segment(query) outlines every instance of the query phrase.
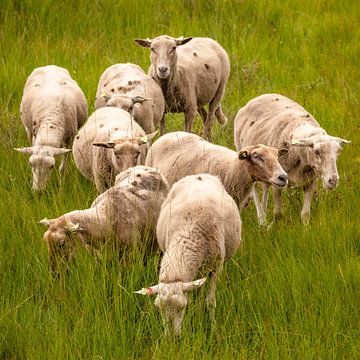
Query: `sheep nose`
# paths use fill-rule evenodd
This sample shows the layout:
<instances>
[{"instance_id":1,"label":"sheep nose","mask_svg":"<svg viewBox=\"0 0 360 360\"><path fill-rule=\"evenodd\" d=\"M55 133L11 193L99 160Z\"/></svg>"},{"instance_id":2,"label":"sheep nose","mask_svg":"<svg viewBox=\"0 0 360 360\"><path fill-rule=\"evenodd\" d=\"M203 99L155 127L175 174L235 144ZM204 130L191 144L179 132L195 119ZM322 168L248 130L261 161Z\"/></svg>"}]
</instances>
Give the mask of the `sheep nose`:
<instances>
[{"instance_id":1,"label":"sheep nose","mask_svg":"<svg viewBox=\"0 0 360 360\"><path fill-rule=\"evenodd\" d=\"M158 69L160 73L164 74L168 71L168 67L164 66L159 66Z\"/></svg>"},{"instance_id":2,"label":"sheep nose","mask_svg":"<svg viewBox=\"0 0 360 360\"><path fill-rule=\"evenodd\" d=\"M278 178L279 184L282 184L280 185L285 186L287 183L288 179L288 175L284 173L284 174L279 175Z\"/></svg>"},{"instance_id":3,"label":"sheep nose","mask_svg":"<svg viewBox=\"0 0 360 360\"><path fill-rule=\"evenodd\" d=\"M333 189L337 186L338 182L338 177L332 177L328 179L327 184L327 185L329 189Z\"/></svg>"}]
</instances>

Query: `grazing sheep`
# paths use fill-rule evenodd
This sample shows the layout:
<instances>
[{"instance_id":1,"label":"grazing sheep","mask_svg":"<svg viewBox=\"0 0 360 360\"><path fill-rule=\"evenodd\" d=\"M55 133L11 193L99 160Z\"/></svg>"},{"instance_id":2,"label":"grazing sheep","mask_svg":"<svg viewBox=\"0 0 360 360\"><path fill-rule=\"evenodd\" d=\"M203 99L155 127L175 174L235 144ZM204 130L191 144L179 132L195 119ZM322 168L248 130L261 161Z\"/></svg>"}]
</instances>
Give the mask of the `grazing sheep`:
<instances>
[{"instance_id":1,"label":"grazing sheep","mask_svg":"<svg viewBox=\"0 0 360 360\"><path fill-rule=\"evenodd\" d=\"M82 174L90 180L94 182L99 193L103 192L108 188L113 185L115 176L122 171L132 166L144 164L147 150L149 145L148 143L156 133L146 135L142 128L132 119L129 113L121 109L112 107L104 107L97 110L91 115L85 124L79 131L75 138L73 145L73 154L76 165Z\"/></svg>"},{"instance_id":2,"label":"grazing sheep","mask_svg":"<svg viewBox=\"0 0 360 360\"><path fill-rule=\"evenodd\" d=\"M126 245L132 245L136 238L145 233L154 233L161 205L165 199L169 189L166 179L158 170L143 166L136 166L118 175L116 179L115 185L97 197L89 209L72 211L54 219L44 219L39 222L48 227L43 237L48 246L51 269L57 272L62 263L66 263L75 256L77 248L82 247L96 255L109 238L115 239L115 247L121 249Z\"/></svg>"},{"instance_id":3,"label":"grazing sheep","mask_svg":"<svg viewBox=\"0 0 360 360\"><path fill-rule=\"evenodd\" d=\"M262 145L256 145L243 148L239 153L237 153L225 147L213 144L206 141L197 135L184 132L173 132L165 135L159 138L151 147L148 153L145 164L159 169L167 179L170 186L183 177L189 175L204 173L208 173L219 177L226 190L234 199L239 205L247 198L252 188L255 181L259 181L284 187L287 183L287 176L278 161L278 156L287 151L280 148L280 150Z\"/></svg>"},{"instance_id":4,"label":"grazing sheep","mask_svg":"<svg viewBox=\"0 0 360 360\"><path fill-rule=\"evenodd\" d=\"M288 152L286 156L281 157L280 163L288 174L290 187L301 187L304 192L304 202L301 214L303 224L309 224L311 200L316 189L316 179L321 178L326 189L333 189L337 186L339 178L336 164L336 160L342 145L350 141L330 136L320 126L313 116L297 103L281 95L275 94L264 94L253 99L240 109L235 118L235 143L237 149L259 142L270 146L287 148ZM262 222L266 223L266 211L269 183L264 188L262 204L259 203L256 191L254 193L256 206ZM281 213L281 188L273 188L274 202L274 214L277 218Z\"/></svg>"},{"instance_id":5,"label":"grazing sheep","mask_svg":"<svg viewBox=\"0 0 360 360\"><path fill-rule=\"evenodd\" d=\"M188 292L203 285L206 279L194 280L198 275L202 277L210 274L210 285L207 298L207 302L213 321L216 302L215 292L217 278L222 270L224 261L233 256L241 243L241 221L236 203L227 193L218 178L208 174L200 174L186 177L174 184L162 206L156 229L159 246L163 253L160 269L159 284L139 291L136 293L151 295L157 295L155 304L160 310L165 328L165 334L171 334L180 335L182 322L188 297Z\"/></svg>"},{"instance_id":6,"label":"grazing sheep","mask_svg":"<svg viewBox=\"0 0 360 360\"><path fill-rule=\"evenodd\" d=\"M153 39L138 39L134 40L141 46L151 48L151 65L149 69L149 74L162 87L166 103L166 112L185 112L185 131L191 132L194 118L198 110L204 122L204 137L211 141L211 119L215 115L220 124L225 125L227 120L222 111L221 101L230 72L230 62L226 52L215 40L208 38L175 38L163 35ZM204 108L205 104L209 104L209 109L207 114Z\"/></svg>"},{"instance_id":7,"label":"grazing sheep","mask_svg":"<svg viewBox=\"0 0 360 360\"><path fill-rule=\"evenodd\" d=\"M62 175L66 166L67 156L66 154L71 151L71 145L76 132L87 116L87 101L82 91L79 87L76 81L72 79L69 73L66 69L52 65L43 67L35 68L26 81L20 108L21 118L26 130L28 138L32 145L31 147L16 148L15 150L30 155L29 163L32 168L33 178L33 190L39 191L44 189L55 164L55 156L64 155L59 170Z\"/></svg>"},{"instance_id":8,"label":"grazing sheep","mask_svg":"<svg viewBox=\"0 0 360 360\"><path fill-rule=\"evenodd\" d=\"M100 78L96 95L95 109L107 106L112 106L120 108L132 114L133 118L142 128L147 133L154 132L154 128L163 118L165 103L164 97L161 89L159 85L137 65L127 63L125 64L115 64L106 69ZM160 123L160 133L162 134L164 130L164 123Z\"/></svg>"}]
</instances>

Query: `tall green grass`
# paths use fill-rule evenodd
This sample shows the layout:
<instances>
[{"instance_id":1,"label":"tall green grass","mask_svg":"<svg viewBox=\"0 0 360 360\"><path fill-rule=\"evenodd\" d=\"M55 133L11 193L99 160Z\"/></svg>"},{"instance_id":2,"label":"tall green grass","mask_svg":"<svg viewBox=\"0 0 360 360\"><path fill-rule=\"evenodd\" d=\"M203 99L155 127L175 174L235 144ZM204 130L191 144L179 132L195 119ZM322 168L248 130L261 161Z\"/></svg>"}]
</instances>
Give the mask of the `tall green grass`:
<instances>
[{"instance_id":1,"label":"tall green grass","mask_svg":"<svg viewBox=\"0 0 360 360\"><path fill-rule=\"evenodd\" d=\"M0 9L0 196L2 200L0 210L0 359L193 359L356 359L360 357L359 316L360 270L359 183L360 43L360 4L355 1L305 1L165 0L67 1L3 0ZM175 36L208 36L217 39L228 52L231 62L231 75L224 99L224 109L230 120L225 131L214 124L214 142L233 148L233 119L238 109L253 97L266 92L282 93L305 106L331 134L352 140L352 144L343 149L338 162L340 181L339 189L328 193L320 188L313 203L311 225L305 228L300 223L301 198L298 192L287 193L285 218L267 232L258 228L252 205L243 214L243 247L226 265L217 290L216 328L212 327L204 304L205 291L193 294L184 320L182 337L176 340L162 338L161 320L152 299L135 296L132 292L157 281L159 254L150 255L145 264L141 254L132 253L132 261L125 266L107 248L100 262L83 252L60 281L50 274L46 246L42 240L43 229L37 222L44 217L56 217L71 210L88 207L96 196L94 186L83 178L71 162L62 184L54 172L47 191L40 197L33 194L31 188L31 172L25 156L11 149L28 144L18 112L25 79L35 67L53 63L67 68L86 94L92 112L98 78L107 66L119 62L134 62L146 69L149 64L149 53L132 42L134 38L154 36L165 33ZM183 128L183 116L168 114L167 131ZM201 121L197 118L195 130L200 133Z\"/></svg>"}]
</instances>

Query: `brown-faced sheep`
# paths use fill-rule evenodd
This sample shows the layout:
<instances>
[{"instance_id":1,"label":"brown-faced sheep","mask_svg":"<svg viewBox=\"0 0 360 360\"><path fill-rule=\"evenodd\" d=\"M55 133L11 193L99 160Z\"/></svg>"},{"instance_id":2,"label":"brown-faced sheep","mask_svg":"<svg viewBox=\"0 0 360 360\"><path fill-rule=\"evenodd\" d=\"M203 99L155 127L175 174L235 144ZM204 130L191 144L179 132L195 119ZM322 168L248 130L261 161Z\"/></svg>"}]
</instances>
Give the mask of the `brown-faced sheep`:
<instances>
[{"instance_id":1,"label":"brown-faced sheep","mask_svg":"<svg viewBox=\"0 0 360 360\"><path fill-rule=\"evenodd\" d=\"M129 113L121 109L112 107L104 107L97 110L91 115L85 124L79 131L75 138L73 145L73 154L76 165L82 174L90 180L94 182L99 193L103 192L108 188L113 185L115 176L126 169L133 166L144 164L148 147L148 142L156 133L146 135L142 128L132 119Z\"/></svg>"},{"instance_id":2,"label":"brown-faced sheep","mask_svg":"<svg viewBox=\"0 0 360 360\"><path fill-rule=\"evenodd\" d=\"M54 219L44 219L39 222L48 228L43 237L48 247L51 269L58 273L62 263L67 264L69 260L75 256L77 250L81 247L97 255L108 239L115 239L115 247L120 250L125 245L132 245L134 241L144 234L155 234L155 228L161 205L167 195L169 188L166 180L158 170L143 166L136 166L118 175L114 186L97 197L89 209L72 211Z\"/></svg>"},{"instance_id":3,"label":"brown-faced sheep","mask_svg":"<svg viewBox=\"0 0 360 360\"><path fill-rule=\"evenodd\" d=\"M227 120L222 111L221 101L230 72L230 63L227 53L215 40L208 38L175 38L165 35L151 39L135 39L140 46L151 48L151 65L148 73L162 87L166 103L165 112L185 112L185 131L191 132L194 118L198 111L204 122L204 137L211 141L211 123L214 113L220 124L225 125ZM209 103L208 114L203 107Z\"/></svg>"},{"instance_id":4,"label":"brown-faced sheep","mask_svg":"<svg viewBox=\"0 0 360 360\"><path fill-rule=\"evenodd\" d=\"M53 65L37 68L31 73L26 82L20 108L21 118L26 130L28 138L32 145L31 147L16 148L15 150L30 155L29 163L32 168L33 178L33 190L39 191L44 189L51 175L51 170L55 165L55 156L63 155L59 170L62 175L65 168L67 159L67 153L71 151L71 147L73 139L78 129L87 116L87 101L82 91L75 80L72 79L69 73L66 69Z\"/></svg>"},{"instance_id":5,"label":"brown-faced sheep","mask_svg":"<svg viewBox=\"0 0 360 360\"><path fill-rule=\"evenodd\" d=\"M225 147L213 144L206 141L197 135L184 132L173 132L165 135L159 138L151 147L148 153L145 164L159 169L167 179L170 186L183 177L189 175L201 173L208 173L219 177L226 190L240 206L247 198L252 188L255 181L263 182L283 187L287 184L287 176L278 161L278 155L287 151L282 149L278 150L274 148L262 145L255 145L244 148L238 153Z\"/></svg>"},{"instance_id":6,"label":"brown-faced sheep","mask_svg":"<svg viewBox=\"0 0 360 360\"><path fill-rule=\"evenodd\" d=\"M95 110L101 107L110 106L117 107L129 112L146 133L154 132L154 127L158 125L163 118L165 107L165 100L161 89L159 85L137 65L129 63L124 64L115 64L106 69L100 78L96 94ZM160 133L162 134L164 130L164 124L160 123Z\"/></svg>"},{"instance_id":7,"label":"brown-faced sheep","mask_svg":"<svg viewBox=\"0 0 360 360\"><path fill-rule=\"evenodd\" d=\"M171 334L180 335L182 322L187 302L188 292L203 285L206 278L193 281L197 277L205 277L210 273L210 283L207 304L213 318L216 304L216 282L223 267L224 261L233 256L241 243L241 221L236 203L227 193L218 178L208 174L200 174L186 177L174 184L162 206L156 230L159 245L163 253L160 269L159 284L141 290L137 293L148 295L157 295L155 302L161 313L165 329L165 334Z\"/></svg>"},{"instance_id":8,"label":"brown-faced sheep","mask_svg":"<svg viewBox=\"0 0 360 360\"><path fill-rule=\"evenodd\" d=\"M301 187L304 191L304 202L301 214L303 224L309 223L311 201L316 188L316 179L321 178L326 189L333 189L337 186L339 178L336 163L338 155L343 144L350 142L337 137L330 136L304 108L295 102L279 94L264 94L253 99L240 109L235 118L234 131L235 144L237 149L260 142L269 146L288 148L288 153L279 160L289 177L289 187ZM264 189L262 203L260 204L255 190L254 197L261 223L266 223L266 211L268 192L270 184L266 184ZM273 187L274 201L274 213L277 218L281 213L281 188Z\"/></svg>"}]
</instances>

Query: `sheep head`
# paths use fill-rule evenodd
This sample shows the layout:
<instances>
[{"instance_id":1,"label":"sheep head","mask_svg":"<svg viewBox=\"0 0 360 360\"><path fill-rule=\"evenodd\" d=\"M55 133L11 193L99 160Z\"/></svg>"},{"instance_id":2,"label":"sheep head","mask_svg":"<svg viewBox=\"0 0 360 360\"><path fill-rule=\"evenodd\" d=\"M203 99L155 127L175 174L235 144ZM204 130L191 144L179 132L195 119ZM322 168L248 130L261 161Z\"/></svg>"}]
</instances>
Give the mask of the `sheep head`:
<instances>
[{"instance_id":1,"label":"sheep head","mask_svg":"<svg viewBox=\"0 0 360 360\"><path fill-rule=\"evenodd\" d=\"M85 243L82 233L86 230L78 224L80 223L74 223L65 216L55 219L42 219L39 223L47 227L47 231L43 234L43 240L47 243L51 268L57 275L59 272L61 267L68 264L69 260L73 257L77 245L80 244L84 245Z\"/></svg>"},{"instance_id":2,"label":"sheep head","mask_svg":"<svg viewBox=\"0 0 360 360\"><path fill-rule=\"evenodd\" d=\"M342 146L350 143L350 141L336 137L321 134L303 138L292 138L291 145L298 147L303 147L307 149L306 154L306 158L307 162L314 171L322 180L324 188L331 190L337 187L339 179L336 162Z\"/></svg>"},{"instance_id":3,"label":"sheep head","mask_svg":"<svg viewBox=\"0 0 360 360\"><path fill-rule=\"evenodd\" d=\"M155 305L159 308L162 318L165 330L165 335L169 335L173 334L177 336L181 335L181 326L188 301L188 292L199 288L204 285L206 278L202 278L191 282L183 282L159 283L159 284L148 288L144 288L134 293L148 296L157 295L155 301Z\"/></svg>"},{"instance_id":4,"label":"sheep head","mask_svg":"<svg viewBox=\"0 0 360 360\"><path fill-rule=\"evenodd\" d=\"M31 147L15 148L15 150L25 154L30 154L29 163L32 169L33 179L33 191L43 191L50 177L52 168L55 166L55 156L62 155L72 151L71 149L61 148L57 148L49 146L35 146Z\"/></svg>"},{"instance_id":5,"label":"sheep head","mask_svg":"<svg viewBox=\"0 0 360 360\"><path fill-rule=\"evenodd\" d=\"M157 75L160 79L164 79L168 78L172 71L175 67L177 62L177 55L176 51L178 46L184 45L192 39L191 37L187 38L179 37L181 38L175 38L165 35L163 35L151 40L149 39L134 39L140 46L147 47L151 48L151 54L150 56L152 65L155 70Z\"/></svg>"},{"instance_id":6,"label":"sheep head","mask_svg":"<svg viewBox=\"0 0 360 360\"><path fill-rule=\"evenodd\" d=\"M258 181L282 187L287 185L288 177L279 162L278 157L284 155L288 152L287 149L278 149L260 144L256 145L248 146L242 149L238 154L239 161L247 161L249 174L254 181Z\"/></svg>"},{"instance_id":7,"label":"sheep head","mask_svg":"<svg viewBox=\"0 0 360 360\"><path fill-rule=\"evenodd\" d=\"M138 137L131 137L125 136L115 139L111 139L105 142L101 142L93 143L94 146L109 149L111 150L108 155L109 160L111 163L115 174L118 174L126 169L137 165L141 163L146 156L148 144L157 132Z\"/></svg>"}]
</instances>

